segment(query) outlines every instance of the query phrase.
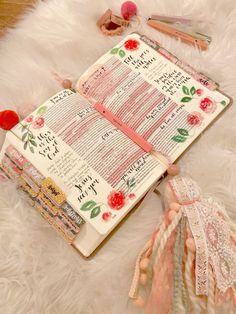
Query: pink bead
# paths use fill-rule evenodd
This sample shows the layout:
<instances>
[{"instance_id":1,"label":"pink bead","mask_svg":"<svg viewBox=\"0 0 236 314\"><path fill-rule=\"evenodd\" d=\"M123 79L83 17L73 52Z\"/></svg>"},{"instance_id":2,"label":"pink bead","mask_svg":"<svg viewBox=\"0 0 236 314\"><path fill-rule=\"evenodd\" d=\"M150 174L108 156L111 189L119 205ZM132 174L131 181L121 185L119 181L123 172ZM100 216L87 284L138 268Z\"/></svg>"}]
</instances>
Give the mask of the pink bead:
<instances>
[{"instance_id":1,"label":"pink bead","mask_svg":"<svg viewBox=\"0 0 236 314\"><path fill-rule=\"evenodd\" d=\"M194 253L196 251L196 247L195 242L193 238L188 238L186 241L186 245L189 250Z\"/></svg>"},{"instance_id":2,"label":"pink bead","mask_svg":"<svg viewBox=\"0 0 236 314\"><path fill-rule=\"evenodd\" d=\"M174 202L170 204L170 209L175 211L178 212L179 211L181 206L180 205L180 204Z\"/></svg>"},{"instance_id":3,"label":"pink bead","mask_svg":"<svg viewBox=\"0 0 236 314\"><path fill-rule=\"evenodd\" d=\"M145 258L141 260L140 265L140 269L144 271L146 271L148 267L149 261L149 259L147 258Z\"/></svg>"},{"instance_id":4,"label":"pink bead","mask_svg":"<svg viewBox=\"0 0 236 314\"><path fill-rule=\"evenodd\" d=\"M170 166L167 170L168 174L172 176L177 176L175 175L179 174L179 167L178 166L173 164L173 165Z\"/></svg>"},{"instance_id":5,"label":"pink bead","mask_svg":"<svg viewBox=\"0 0 236 314\"><path fill-rule=\"evenodd\" d=\"M145 300L140 296L137 297L137 298L133 300L133 302L136 306L140 307L144 307L145 303Z\"/></svg>"},{"instance_id":6,"label":"pink bead","mask_svg":"<svg viewBox=\"0 0 236 314\"><path fill-rule=\"evenodd\" d=\"M66 79L62 81L62 86L66 89L70 89L72 86L72 82L68 79Z\"/></svg>"},{"instance_id":7,"label":"pink bead","mask_svg":"<svg viewBox=\"0 0 236 314\"><path fill-rule=\"evenodd\" d=\"M146 285L147 281L147 275L144 273L143 272L140 276L140 282L142 285Z\"/></svg>"},{"instance_id":8,"label":"pink bead","mask_svg":"<svg viewBox=\"0 0 236 314\"><path fill-rule=\"evenodd\" d=\"M122 17L126 20L129 20L131 18L135 15L137 15L137 7L135 3L131 1L128 1L124 2L121 6L121 13Z\"/></svg>"},{"instance_id":9,"label":"pink bead","mask_svg":"<svg viewBox=\"0 0 236 314\"><path fill-rule=\"evenodd\" d=\"M168 217L171 222L174 218L176 214L176 211L175 210L171 210L168 214Z\"/></svg>"}]
</instances>

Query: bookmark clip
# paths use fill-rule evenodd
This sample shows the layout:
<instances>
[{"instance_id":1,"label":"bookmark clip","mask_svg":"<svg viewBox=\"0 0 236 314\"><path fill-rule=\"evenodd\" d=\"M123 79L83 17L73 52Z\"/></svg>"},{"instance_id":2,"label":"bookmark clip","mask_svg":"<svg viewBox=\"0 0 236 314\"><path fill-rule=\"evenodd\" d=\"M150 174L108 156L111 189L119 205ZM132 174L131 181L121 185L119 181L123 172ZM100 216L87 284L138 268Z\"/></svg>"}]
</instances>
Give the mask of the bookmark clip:
<instances>
[{"instance_id":1,"label":"bookmark clip","mask_svg":"<svg viewBox=\"0 0 236 314\"><path fill-rule=\"evenodd\" d=\"M211 38L208 36L204 34L195 31L193 28L181 25L181 23L176 23L155 19L153 19L149 18L147 22L148 25L156 29L161 32L173 37L179 38L182 41L189 44L196 46L202 50L206 50L208 48L210 41L211 43Z\"/></svg>"},{"instance_id":2,"label":"bookmark clip","mask_svg":"<svg viewBox=\"0 0 236 314\"><path fill-rule=\"evenodd\" d=\"M95 103L94 108L99 112L109 121L116 127L120 130L127 136L135 143L141 147L145 152L150 152L152 149L153 148L151 144L149 143L142 137L132 129L129 127L124 123L116 116L110 111L101 104L99 103Z\"/></svg>"}]
</instances>

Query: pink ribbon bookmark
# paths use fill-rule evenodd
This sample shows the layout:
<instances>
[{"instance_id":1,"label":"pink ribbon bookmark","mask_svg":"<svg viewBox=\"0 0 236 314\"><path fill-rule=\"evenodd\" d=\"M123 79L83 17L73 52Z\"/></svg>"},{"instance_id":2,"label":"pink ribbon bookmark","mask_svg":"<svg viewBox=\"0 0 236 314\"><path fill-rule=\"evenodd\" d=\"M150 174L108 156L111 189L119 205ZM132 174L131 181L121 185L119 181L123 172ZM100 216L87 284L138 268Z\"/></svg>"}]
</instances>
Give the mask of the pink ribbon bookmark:
<instances>
[{"instance_id":1,"label":"pink ribbon bookmark","mask_svg":"<svg viewBox=\"0 0 236 314\"><path fill-rule=\"evenodd\" d=\"M94 108L99 112L116 127L119 129L126 135L135 143L141 147L145 152L150 152L152 149L153 148L151 144L149 143L142 137L138 134L132 129L122 122L122 120L121 120L110 111L101 104L99 103L95 103Z\"/></svg>"}]
</instances>

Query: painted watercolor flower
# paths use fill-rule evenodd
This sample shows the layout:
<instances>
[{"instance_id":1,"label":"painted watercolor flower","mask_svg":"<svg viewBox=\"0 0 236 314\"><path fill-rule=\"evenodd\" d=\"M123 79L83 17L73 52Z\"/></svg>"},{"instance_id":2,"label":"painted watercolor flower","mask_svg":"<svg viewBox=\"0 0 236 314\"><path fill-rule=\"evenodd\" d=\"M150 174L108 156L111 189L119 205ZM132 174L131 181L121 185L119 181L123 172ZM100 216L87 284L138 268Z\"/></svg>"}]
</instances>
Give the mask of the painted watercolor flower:
<instances>
[{"instance_id":1,"label":"painted watercolor flower","mask_svg":"<svg viewBox=\"0 0 236 314\"><path fill-rule=\"evenodd\" d=\"M104 221L108 221L111 217L111 214L113 213L110 212L105 212L102 214L102 218Z\"/></svg>"},{"instance_id":2,"label":"painted watercolor flower","mask_svg":"<svg viewBox=\"0 0 236 314\"><path fill-rule=\"evenodd\" d=\"M125 40L124 46L126 50L131 50L129 51L137 50L140 44L139 41L138 41L134 39L130 39L126 41Z\"/></svg>"},{"instance_id":3,"label":"painted watercolor flower","mask_svg":"<svg viewBox=\"0 0 236 314\"><path fill-rule=\"evenodd\" d=\"M28 123L31 123L33 120L33 116L31 115L29 116L24 120Z\"/></svg>"},{"instance_id":4,"label":"painted watercolor flower","mask_svg":"<svg viewBox=\"0 0 236 314\"><path fill-rule=\"evenodd\" d=\"M121 191L112 191L108 196L108 204L110 207L111 208L115 210L120 210L125 204L125 196L123 192Z\"/></svg>"},{"instance_id":5,"label":"painted watercolor flower","mask_svg":"<svg viewBox=\"0 0 236 314\"><path fill-rule=\"evenodd\" d=\"M213 113L216 109L217 108L216 103L213 99L209 97L205 97L205 98L201 100L200 105L201 106L199 106L201 110L202 110L206 113Z\"/></svg>"},{"instance_id":6,"label":"painted watercolor flower","mask_svg":"<svg viewBox=\"0 0 236 314\"><path fill-rule=\"evenodd\" d=\"M202 124L203 116L202 117L201 113L197 112L194 112L190 113L187 117L187 121L189 125L194 126L200 126Z\"/></svg>"},{"instance_id":7,"label":"painted watercolor flower","mask_svg":"<svg viewBox=\"0 0 236 314\"><path fill-rule=\"evenodd\" d=\"M135 199L136 197L137 196L133 193L129 193L131 194L128 194L128 198L131 199Z\"/></svg>"},{"instance_id":8,"label":"painted watercolor flower","mask_svg":"<svg viewBox=\"0 0 236 314\"><path fill-rule=\"evenodd\" d=\"M202 96L203 92L203 89L200 89L200 88L196 90L195 93L196 94L199 96Z\"/></svg>"},{"instance_id":9,"label":"painted watercolor flower","mask_svg":"<svg viewBox=\"0 0 236 314\"><path fill-rule=\"evenodd\" d=\"M32 126L34 129L42 128L44 125L44 118L42 117L38 117L33 121Z\"/></svg>"}]
</instances>

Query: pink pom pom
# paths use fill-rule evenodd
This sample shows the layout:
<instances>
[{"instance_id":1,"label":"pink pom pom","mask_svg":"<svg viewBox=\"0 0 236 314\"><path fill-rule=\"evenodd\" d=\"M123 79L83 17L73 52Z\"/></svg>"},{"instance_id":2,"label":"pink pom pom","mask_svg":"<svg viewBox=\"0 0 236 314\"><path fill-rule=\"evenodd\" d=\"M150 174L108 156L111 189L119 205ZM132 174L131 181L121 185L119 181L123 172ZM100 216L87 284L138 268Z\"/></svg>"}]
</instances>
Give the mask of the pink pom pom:
<instances>
[{"instance_id":1,"label":"pink pom pom","mask_svg":"<svg viewBox=\"0 0 236 314\"><path fill-rule=\"evenodd\" d=\"M147 275L144 273L143 272L140 276L140 282L142 285L146 285L147 281Z\"/></svg>"},{"instance_id":2,"label":"pink pom pom","mask_svg":"<svg viewBox=\"0 0 236 314\"><path fill-rule=\"evenodd\" d=\"M70 89L72 86L72 82L68 79L64 79L62 82L62 86L66 89Z\"/></svg>"},{"instance_id":3,"label":"pink pom pom","mask_svg":"<svg viewBox=\"0 0 236 314\"><path fill-rule=\"evenodd\" d=\"M175 176L179 174L179 167L176 165L172 164L167 170L168 174L172 176Z\"/></svg>"},{"instance_id":4,"label":"pink pom pom","mask_svg":"<svg viewBox=\"0 0 236 314\"><path fill-rule=\"evenodd\" d=\"M144 307L145 303L145 300L140 296L138 296L134 301L133 299L133 303L137 306L140 307Z\"/></svg>"},{"instance_id":5,"label":"pink pom pom","mask_svg":"<svg viewBox=\"0 0 236 314\"><path fill-rule=\"evenodd\" d=\"M121 7L121 13L122 17L126 20L128 20L134 16L137 15L137 7L135 3L131 1L127 1L123 3Z\"/></svg>"},{"instance_id":6,"label":"pink pom pom","mask_svg":"<svg viewBox=\"0 0 236 314\"><path fill-rule=\"evenodd\" d=\"M140 265L140 269L144 271L146 271L148 267L149 261L149 259L147 258L145 258L141 260Z\"/></svg>"}]
</instances>

